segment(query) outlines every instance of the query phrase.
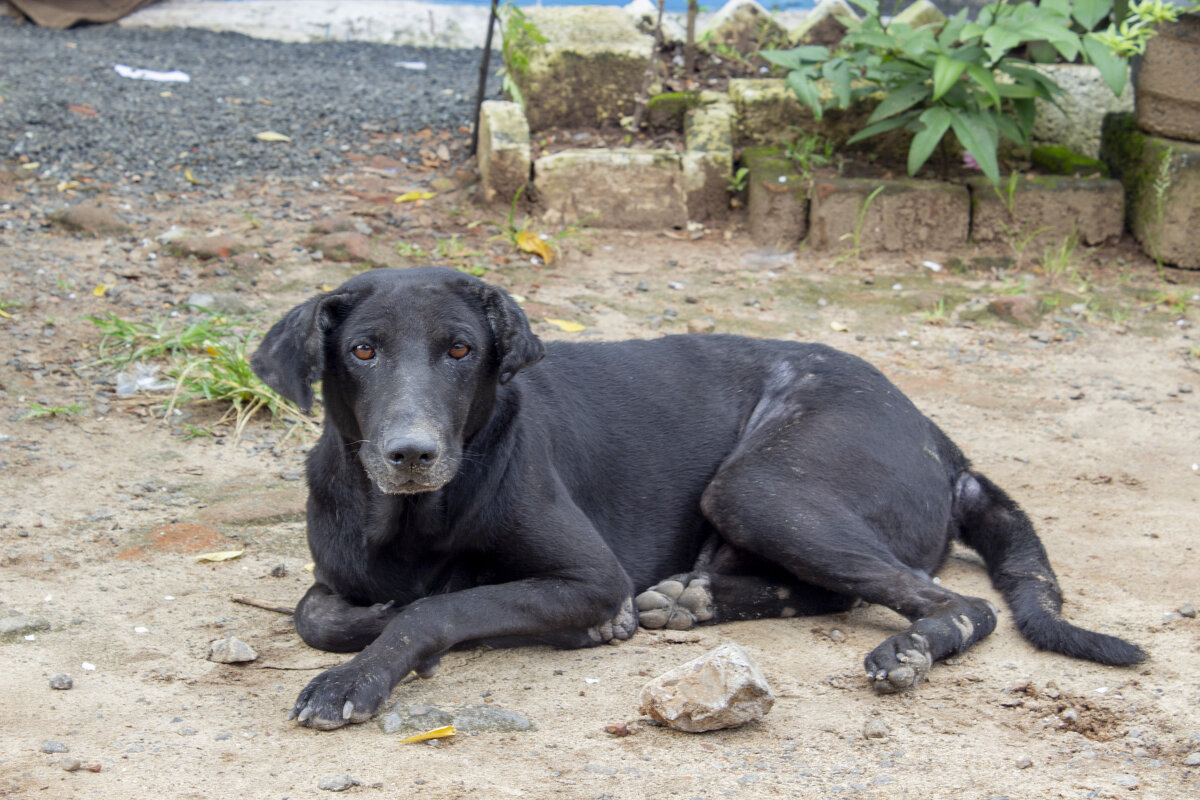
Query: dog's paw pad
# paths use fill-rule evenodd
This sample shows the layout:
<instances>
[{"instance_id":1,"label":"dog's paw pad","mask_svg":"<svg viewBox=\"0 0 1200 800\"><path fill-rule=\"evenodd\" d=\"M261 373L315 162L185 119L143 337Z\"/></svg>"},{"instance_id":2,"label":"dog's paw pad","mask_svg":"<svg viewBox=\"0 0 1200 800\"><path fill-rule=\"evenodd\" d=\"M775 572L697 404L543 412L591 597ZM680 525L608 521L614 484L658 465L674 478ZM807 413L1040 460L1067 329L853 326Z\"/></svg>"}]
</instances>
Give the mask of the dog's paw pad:
<instances>
[{"instance_id":1,"label":"dog's paw pad","mask_svg":"<svg viewBox=\"0 0 1200 800\"><path fill-rule=\"evenodd\" d=\"M921 682L932 667L932 658L929 652L928 643L923 636L907 633L891 637L878 646L865 660L864 666L873 687L881 693L893 693L913 688Z\"/></svg>"},{"instance_id":2,"label":"dog's paw pad","mask_svg":"<svg viewBox=\"0 0 1200 800\"><path fill-rule=\"evenodd\" d=\"M675 630L686 630L701 622L713 619L712 597L707 578L695 578L686 583L673 579L663 581L639 595L636 600L639 622L645 628L665 628Z\"/></svg>"},{"instance_id":3,"label":"dog's paw pad","mask_svg":"<svg viewBox=\"0 0 1200 800\"><path fill-rule=\"evenodd\" d=\"M638 624L638 616L635 612L632 598L626 597L617 615L612 619L599 626L593 627L588 629L589 638L595 643L607 643L629 639L636 631Z\"/></svg>"}]
</instances>

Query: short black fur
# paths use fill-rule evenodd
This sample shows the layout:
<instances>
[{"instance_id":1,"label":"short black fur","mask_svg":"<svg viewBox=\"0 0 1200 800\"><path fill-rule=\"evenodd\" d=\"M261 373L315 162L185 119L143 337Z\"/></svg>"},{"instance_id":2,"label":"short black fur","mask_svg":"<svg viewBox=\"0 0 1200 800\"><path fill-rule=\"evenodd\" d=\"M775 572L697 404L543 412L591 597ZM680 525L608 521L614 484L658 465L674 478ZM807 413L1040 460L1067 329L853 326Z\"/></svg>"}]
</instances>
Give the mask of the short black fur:
<instances>
[{"instance_id":1,"label":"short black fur","mask_svg":"<svg viewBox=\"0 0 1200 800\"><path fill-rule=\"evenodd\" d=\"M503 291L450 269L373 270L295 308L270 330L252 363L266 383L307 408L322 381L325 430L308 458L308 538L316 565L314 584L296 609L296 629L311 646L360 654L312 680L291 712L304 724L325 729L367 719L409 671L429 675L446 649L471 644L581 647L631 637L637 626L683 628L703 622L823 613L846 608L858 599L886 605L910 619L911 627L880 644L864 661L872 685L891 692L916 685L936 660L969 647L995 628L995 609L984 600L959 595L930 580L957 537L980 553L1025 636L1037 647L1117 666L1139 662L1143 651L1121 639L1080 629L1061 619L1061 594L1044 550L1025 513L992 482L972 470L960 451L878 371L860 359L824 346L726 336L673 336L650 341L542 346L517 304Z\"/></svg>"}]
</instances>

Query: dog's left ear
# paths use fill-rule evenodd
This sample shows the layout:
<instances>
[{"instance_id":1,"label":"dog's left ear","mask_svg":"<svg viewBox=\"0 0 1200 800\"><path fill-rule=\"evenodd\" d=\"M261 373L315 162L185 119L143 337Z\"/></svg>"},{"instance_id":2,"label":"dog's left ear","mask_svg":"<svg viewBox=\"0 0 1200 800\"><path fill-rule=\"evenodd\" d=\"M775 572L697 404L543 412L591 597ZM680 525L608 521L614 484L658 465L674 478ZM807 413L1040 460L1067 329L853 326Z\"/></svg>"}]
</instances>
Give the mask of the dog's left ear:
<instances>
[{"instance_id":1,"label":"dog's left ear","mask_svg":"<svg viewBox=\"0 0 1200 800\"><path fill-rule=\"evenodd\" d=\"M253 370L266 384L301 407L306 413L310 411L313 401L313 383L321 379L324 369L325 336L331 326L332 316L350 299L346 293L319 295L292 309L269 330L251 360Z\"/></svg>"},{"instance_id":2,"label":"dog's left ear","mask_svg":"<svg viewBox=\"0 0 1200 800\"><path fill-rule=\"evenodd\" d=\"M496 340L500 357L499 382L505 385L522 369L540 361L545 355L544 343L532 331L525 314L509 294L498 287L484 284L482 288L482 297L489 322Z\"/></svg>"}]
</instances>

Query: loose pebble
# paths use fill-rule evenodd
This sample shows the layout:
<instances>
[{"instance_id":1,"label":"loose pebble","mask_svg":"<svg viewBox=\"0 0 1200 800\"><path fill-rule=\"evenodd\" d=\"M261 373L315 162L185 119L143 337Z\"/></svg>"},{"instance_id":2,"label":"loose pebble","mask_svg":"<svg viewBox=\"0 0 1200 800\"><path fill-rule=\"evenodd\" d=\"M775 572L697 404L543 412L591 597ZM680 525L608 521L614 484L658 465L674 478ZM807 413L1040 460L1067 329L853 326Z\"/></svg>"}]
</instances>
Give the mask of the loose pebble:
<instances>
[{"instance_id":1,"label":"loose pebble","mask_svg":"<svg viewBox=\"0 0 1200 800\"><path fill-rule=\"evenodd\" d=\"M59 763L61 767L64 771L71 772L77 771L83 766L81 761L77 758L71 757L62 759Z\"/></svg>"},{"instance_id":2,"label":"loose pebble","mask_svg":"<svg viewBox=\"0 0 1200 800\"><path fill-rule=\"evenodd\" d=\"M68 675L63 673L59 673L52 676L49 681L50 688L58 690L69 690L73 688L73 679Z\"/></svg>"},{"instance_id":3,"label":"loose pebble","mask_svg":"<svg viewBox=\"0 0 1200 800\"><path fill-rule=\"evenodd\" d=\"M639 696L640 712L672 728L693 733L740 726L764 716L773 706L775 697L762 673L746 651L735 643L723 645L652 680L643 687Z\"/></svg>"},{"instance_id":4,"label":"loose pebble","mask_svg":"<svg viewBox=\"0 0 1200 800\"><path fill-rule=\"evenodd\" d=\"M863 734L866 739L883 739L889 737L891 733L890 727L882 720L877 719L873 719L866 722L863 729Z\"/></svg>"},{"instance_id":5,"label":"loose pebble","mask_svg":"<svg viewBox=\"0 0 1200 800\"><path fill-rule=\"evenodd\" d=\"M208 660L218 663L224 663L228 664L250 662L258 658L256 651L249 645L235 637L228 638L211 641Z\"/></svg>"},{"instance_id":6,"label":"loose pebble","mask_svg":"<svg viewBox=\"0 0 1200 800\"><path fill-rule=\"evenodd\" d=\"M41 752L49 754L56 753L65 753L69 752L69 747L63 743L52 741L46 741L41 744Z\"/></svg>"},{"instance_id":7,"label":"loose pebble","mask_svg":"<svg viewBox=\"0 0 1200 800\"><path fill-rule=\"evenodd\" d=\"M1016 760L1014 766L1018 769L1022 770L1031 768L1033 765L1033 760L1028 756L1022 756Z\"/></svg>"},{"instance_id":8,"label":"loose pebble","mask_svg":"<svg viewBox=\"0 0 1200 800\"><path fill-rule=\"evenodd\" d=\"M1187 766L1200 766L1200 751L1195 751L1185 756L1183 763Z\"/></svg>"},{"instance_id":9,"label":"loose pebble","mask_svg":"<svg viewBox=\"0 0 1200 800\"><path fill-rule=\"evenodd\" d=\"M345 791L355 786L361 785L361 782L353 778L347 774L340 774L335 776L324 778L318 784L319 789L337 792Z\"/></svg>"},{"instance_id":10,"label":"loose pebble","mask_svg":"<svg viewBox=\"0 0 1200 800\"><path fill-rule=\"evenodd\" d=\"M1177 609L1178 613L1183 617L1190 618L1195 618L1197 614L1196 609L1194 604L1189 602L1182 605Z\"/></svg>"},{"instance_id":11,"label":"loose pebble","mask_svg":"<svg viewBox=\"0 0 1200 800\"><path fill-rule=\"evenodd\" d=\"M1134 789L1138 787L1140 783L1138 779L1134 776L1129 774L1119 774L1114 777L1113 781L1116 785L1126 789Z\"/></svg>"}]
</instances>

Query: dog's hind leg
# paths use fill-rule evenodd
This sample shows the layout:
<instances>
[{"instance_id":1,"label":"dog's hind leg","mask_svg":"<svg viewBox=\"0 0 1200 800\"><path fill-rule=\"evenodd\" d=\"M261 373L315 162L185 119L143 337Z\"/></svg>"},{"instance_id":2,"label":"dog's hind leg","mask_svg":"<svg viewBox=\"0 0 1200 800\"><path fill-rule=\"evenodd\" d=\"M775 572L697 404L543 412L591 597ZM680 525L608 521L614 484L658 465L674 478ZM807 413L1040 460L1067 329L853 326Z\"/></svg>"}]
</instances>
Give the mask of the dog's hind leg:
<instances>
[{"instance_id":1,"label":"dog's hind leg","mask_svg":"<svg viewBox=\"0 0 1200 800\"><path fill-rule=\"evenodd\" d=\"M914 686L922 680L934 661L966 649L990 633L996 625L996 610L986 600L959 595L931 581L928 574L939 562L949 539L950 491L947 485L940 494L925 485L936 486L935 476L915 468L901 478L881 472L877 463L863 459L851 481L833 461L821 462L821 456L798 437L789 442L786 432L774 439L775 449L748 449L722 467L704 494L702 507L708 519L725 540L783 568L800 581L842 596L884 605L907 617L911 627L885 640L865 658L865 671L879 690L894 691Z\"/></svg>"},{"instance_id":2,"label":"dog's hind leg","mask_svg":"<svg viewBox=\"0 0 1200 800\"><path fill-rule=\"evenodd\" d=\"M848 609L854 602L855 598L801 582L785 571L750 554L719 541L714 537L713 546L706 549L691 572L672 576L656 584L637 596L636 603L640 626L647 628L689 629L699 623L750 620L834 613Z\"/></svg>"}]
</instances>

